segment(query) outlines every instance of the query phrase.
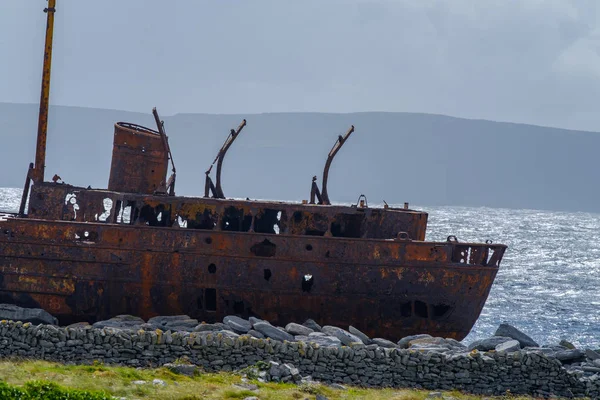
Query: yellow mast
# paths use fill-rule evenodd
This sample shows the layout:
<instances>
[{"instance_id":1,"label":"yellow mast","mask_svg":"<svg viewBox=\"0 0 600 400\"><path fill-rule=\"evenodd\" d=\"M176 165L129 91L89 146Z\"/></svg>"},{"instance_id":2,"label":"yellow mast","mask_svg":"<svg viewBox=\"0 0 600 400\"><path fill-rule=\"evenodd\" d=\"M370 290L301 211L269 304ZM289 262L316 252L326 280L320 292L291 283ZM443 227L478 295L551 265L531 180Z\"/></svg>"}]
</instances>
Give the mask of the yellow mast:
<instances>
[{"instance_id":1,"label":"yellow mast","mask_svg":"<svg viewBox=\"0 0 600 400\"><path fill-rule=\"evenodd\" d=\"M47 21L43 70L38 126L35 165L31 177L34 183L42 183L44 180L46 145L48 118L50 83L53 33L55 8L56 0L48 0L48 7L43 10L47 13Z\"/></svg>"}]
</instances>

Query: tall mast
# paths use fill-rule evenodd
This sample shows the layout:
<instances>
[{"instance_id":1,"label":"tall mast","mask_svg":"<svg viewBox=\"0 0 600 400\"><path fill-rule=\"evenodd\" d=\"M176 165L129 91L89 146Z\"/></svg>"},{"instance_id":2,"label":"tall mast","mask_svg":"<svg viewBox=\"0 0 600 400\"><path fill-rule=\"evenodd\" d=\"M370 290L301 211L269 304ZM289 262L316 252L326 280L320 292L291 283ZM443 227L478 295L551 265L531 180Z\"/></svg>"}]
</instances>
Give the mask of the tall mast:
<instances>
[{"instance_id":1,"label":"tall mast","mask_svg":"<svg viewBox=\"0 0 600 400\"><path fill-rule=\"evenodd\" d=\"M42 81L39 114L37 138L35 164L33 171L33 176L31 177L36 184L44 181L46 146L48 118L50 83L52 52L52 48L54 21L54 17L56 0L48 0L48 7L43 10L47 13L47 21Z\"/></svg>"}]
</instances>

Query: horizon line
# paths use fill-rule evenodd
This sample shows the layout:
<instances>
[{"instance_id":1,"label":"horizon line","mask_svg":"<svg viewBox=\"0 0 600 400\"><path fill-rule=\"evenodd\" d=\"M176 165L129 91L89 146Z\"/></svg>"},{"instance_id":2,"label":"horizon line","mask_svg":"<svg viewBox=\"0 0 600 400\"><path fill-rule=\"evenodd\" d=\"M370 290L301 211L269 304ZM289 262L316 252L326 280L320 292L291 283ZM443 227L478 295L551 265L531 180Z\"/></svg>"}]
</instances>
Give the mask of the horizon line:
<instances>
[{"instance_id":1,"label":"horizon line","mask_svg":"<svg viewBox=\"0 0 600 400\"><path fill-rule=\"evenodd\" d=\"M459 117L446 114L442 114L427 112L403 111L372 111L329 112L317 111L286 111L264 112L249 112L245 113L241 112L221 113L191 112L178 112L174 114L164 114L163 117L169 118L178 116L195 115L226 116L263 115L288 114L310 114L333 115L370 114L406 114L430 116L434 116L467 121L478 121L495 123L499 124L520 125L542 128L554 129L573 132L600 133L600 130L596 131L592 130L564 128L555 126L543 125L521 122L495 120L480 118L475 118ZM145 115L150 113L139 111L96 107L58 104L51 104L50 108L55 107L72 108L81 109L132 113ZM8 102L0 100L0 104L12 105L31 106L39 107L39 103Z\"/></svg>"}]
</instances>

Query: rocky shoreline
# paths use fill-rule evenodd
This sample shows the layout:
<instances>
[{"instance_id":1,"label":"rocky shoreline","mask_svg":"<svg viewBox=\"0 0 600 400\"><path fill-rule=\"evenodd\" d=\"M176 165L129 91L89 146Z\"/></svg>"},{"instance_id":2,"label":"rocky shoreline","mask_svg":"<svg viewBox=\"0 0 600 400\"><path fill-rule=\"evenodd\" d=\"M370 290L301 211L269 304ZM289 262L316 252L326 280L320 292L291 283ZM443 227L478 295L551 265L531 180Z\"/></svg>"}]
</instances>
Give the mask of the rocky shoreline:
<instances>
[{"instance_id":1,"label":"rocky shoreline","mask_svg":"<svg viewBox=\"0 0 600 400\"><path fill-rule=\"evenodd\" d=\"M476 394L499 395L509 393L548 396L600 398L600 352L590 349L582 350L565 341L558 344L541 346L524 333L507 324L501 324L494 336L465 345L457 340L418 335L404 338L396 343L382 338L370 338L351 326L347 330L331 326L320 326L310 319L301 324L291 323L284 327L277 327L257 318L244 319L234 316L225 317L222 323L206 324L186 316L155 317L147 321L131 316L120 316L93 324L81 323L63 327L57 327L55 318L40 309L20 309L14 306L0 305L0 358L19 357L80 364L102 362L107 364L145 367L166 365L175 368L173 362L184 359L206 371L233 371L253 369L258 379L289 382L303 382L315 380L331 384L345 384L369 387L406 387L445 390L457 389ZM193 367L180 367L189 372Z\"/></svg>"}]
</instances>

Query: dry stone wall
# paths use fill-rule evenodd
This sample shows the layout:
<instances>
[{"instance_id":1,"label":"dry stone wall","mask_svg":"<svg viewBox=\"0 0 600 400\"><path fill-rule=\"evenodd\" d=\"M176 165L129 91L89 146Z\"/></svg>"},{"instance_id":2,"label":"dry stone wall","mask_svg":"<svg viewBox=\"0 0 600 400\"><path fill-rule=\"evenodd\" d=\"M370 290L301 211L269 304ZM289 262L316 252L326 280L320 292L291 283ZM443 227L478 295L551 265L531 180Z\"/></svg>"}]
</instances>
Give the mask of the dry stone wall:
<instances>
[{"instance_id":1,"label":"dry stone wall","mask_svg":"<svg viewBox=\"0 0 600 400\"><path fill-rule=\"evenodd\" d=\"M555 396L600 398L600 368L574 369L568 370L558 358L549 355L547 349L537 348L520 349L516 340L494 340L504 346L498 351L470 350L458 342L446 339L421 337L395 344L386 340L369 344L354 341L347 344L304 341L295 336L293 341L254 337L249 334L240 335L229 330L183 332L138 329L130 330L111 327L96 328L88 325L61 327L2 320L0 324L0 357L22 357L72 363L91 363L95 361L111 364L134 366L160 366L184 357L207 371L233 371L254 365L260 361L291 365L303 376L309 375L317 381L365 386L412 387L436 390L457 389L480 394L503 394L507 392L546 396ZM289 381L291 376L273 373L270 379ZM481 342L473 347L486 348L486 344ZM253 327L257 326L262 321L253 321Z\"/></svg>"}]
</instances>

